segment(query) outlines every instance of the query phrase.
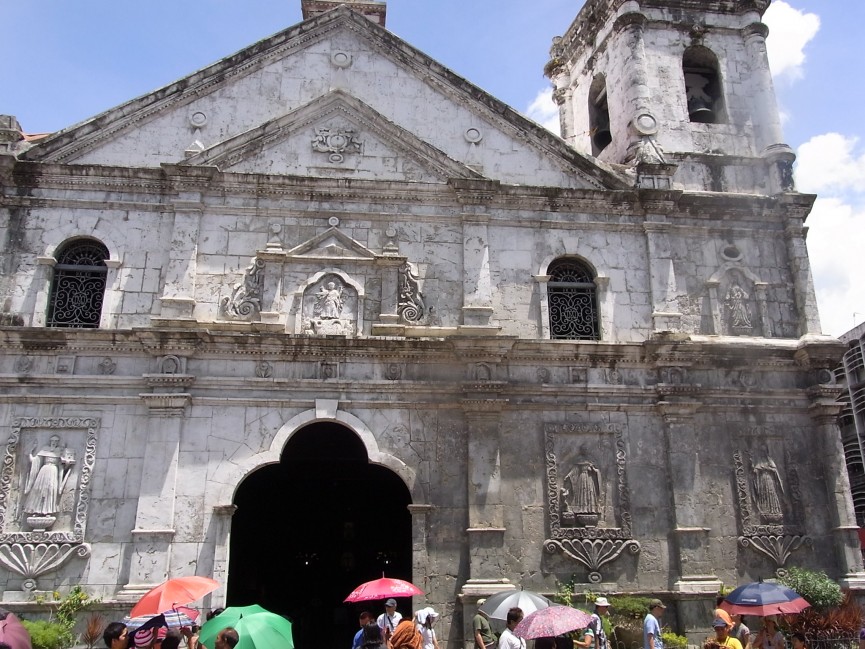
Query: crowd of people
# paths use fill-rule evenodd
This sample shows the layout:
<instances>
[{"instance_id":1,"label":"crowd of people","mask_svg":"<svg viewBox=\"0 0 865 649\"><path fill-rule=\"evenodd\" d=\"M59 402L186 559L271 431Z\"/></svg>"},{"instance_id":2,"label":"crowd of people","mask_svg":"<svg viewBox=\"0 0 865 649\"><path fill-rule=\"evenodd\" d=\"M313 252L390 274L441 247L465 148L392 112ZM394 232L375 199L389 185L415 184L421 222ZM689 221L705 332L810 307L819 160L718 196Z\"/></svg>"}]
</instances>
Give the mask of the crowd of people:
<instances>
[{"instance_id":1,"label":"crowd of people","mask_svg":"<svg viewBox=\"0 0 865 649\"><path fill-rule=\"evenodd\" d=\"M392 598L385 601L385 612L375 618L371 612L367 611L362 612L359 617L360 630L355 634L352 644L352 649L439 649L439 643L433 626L440 616L431 606L417 610L412 618L405 618L396 610L397 602Z\"/></svg>"},{"instance_id":2,"label":"crowd of people","mask_svg":"<svg viewBox=\"0 0 865 649\"><path fill-rule=\"evenodd\" d=\"M107 649L178 649L181 643L185 640L186 649L203 649L203 645L199 646L198 639L199 626L195 625L172 630L160 622L161 616L156 616L153 620L132 631L122 622L112 622L107 625L103 633L103 640ZM215 649L234 649L239 641L239 634L233 627L226 627L218 633L214 642ZM211 620L225 609L217 608L207 614L206 619Z\"/></svg>"}]
</instances>

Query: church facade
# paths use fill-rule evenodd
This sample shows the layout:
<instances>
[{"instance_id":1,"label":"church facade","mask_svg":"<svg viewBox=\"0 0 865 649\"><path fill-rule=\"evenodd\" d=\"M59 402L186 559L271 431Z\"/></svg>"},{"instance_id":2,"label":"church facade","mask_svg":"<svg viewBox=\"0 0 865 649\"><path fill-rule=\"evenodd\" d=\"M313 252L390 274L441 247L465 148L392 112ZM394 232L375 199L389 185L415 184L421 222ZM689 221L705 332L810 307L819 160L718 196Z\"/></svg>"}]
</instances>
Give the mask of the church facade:
<instances>
[{"instance_id":1,"label":"church facade","mask_svg":"<svg viewBox=\"0 0 865 649\"><path fill-rule=\"evenodd\" d=\"M652 594L668 601L678 630L705 637L707 604L721 587L772 575L792 565L824 570L855 591L865 583L839 428L834 369L846 348L820 331L803 227L815 196L795 192L765 54L764 0L589 0L552 49L547 70L560 108L562 137L553 135L385 30L381 2L304 2L305 21L170 85L40 140L27 141L11 116L0 131L0 213L3 231L0 423L7 437L0 484L0 584L4 605L30 607L35 595L79 584L118 610L167 577L203 573L223 583L206 605L258 603L294 617L299 638L312 638L313 620L356 630L355 612L341 601L359 583L385 574L412 580L443 615L440 633L450 647L473 643L467 629L479 598L516 586L549 594L571 580L579 592Z\"/></svg>"}]
</instances>

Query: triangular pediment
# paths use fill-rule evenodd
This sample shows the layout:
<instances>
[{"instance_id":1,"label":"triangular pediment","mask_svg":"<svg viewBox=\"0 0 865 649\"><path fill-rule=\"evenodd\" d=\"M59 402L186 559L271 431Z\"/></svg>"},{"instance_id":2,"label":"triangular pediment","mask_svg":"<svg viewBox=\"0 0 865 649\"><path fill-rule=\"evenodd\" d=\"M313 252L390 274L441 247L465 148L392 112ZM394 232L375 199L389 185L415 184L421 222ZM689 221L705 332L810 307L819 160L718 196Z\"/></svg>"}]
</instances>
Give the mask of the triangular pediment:
<instances>
[{"instance_id":1,"label":"triangular pediment","mask_svg":"<svg viewBox=\"0 0 865 649\"><path fill-rule=\"evenodd\" d=\"M349 177L373 180L394 180L428 182L445 182L450 178L484 178L479 173L456 161L386 118L365 103L339 90L335 90L287 114L222 142L188 158L182 165L215 165L223 171L332 177Z\"/></svg>"},{"instance_id":2,"label":"triangular pediment","mask_svg":"<svg viewBox=\"0 0 865 649\"><path fill-rule=\"evenodd\" d=\"M45 138L22 155L24 159L63 163L150 167L218 157L230 170L262 172L265 159L254 154L264 150L283 155L283 164L269 173L308 173L288 152L291 147L310 149L313 136L290 130L305 118L313 129L315 111L339 110L346 122L370 129L366 153L377 147L400 158L395 163L389 155L371 157L369 163L391 165L381 178L444 177L486 178L504 183L583 189L631 189L634 181L607 165L574 150L562 140L370 20L342 6L268 38L176 82ZM312 175L329 175L329 162ZM335 104L334 88L345 89Z\"/></svg>"},{"instance_id":3,"label":"triangular pediment","mask_svg":"<svg viewBox=\"0 0 865 649\"><path fill-rule=\"evenodd\" d=\"M373 251L344 233L336 227L332 227L322 233L292 248L287 254L287 260L298 259L322 261L335 260L370 261L376 259L377 255Z\"/></svg>"}]
</instances>

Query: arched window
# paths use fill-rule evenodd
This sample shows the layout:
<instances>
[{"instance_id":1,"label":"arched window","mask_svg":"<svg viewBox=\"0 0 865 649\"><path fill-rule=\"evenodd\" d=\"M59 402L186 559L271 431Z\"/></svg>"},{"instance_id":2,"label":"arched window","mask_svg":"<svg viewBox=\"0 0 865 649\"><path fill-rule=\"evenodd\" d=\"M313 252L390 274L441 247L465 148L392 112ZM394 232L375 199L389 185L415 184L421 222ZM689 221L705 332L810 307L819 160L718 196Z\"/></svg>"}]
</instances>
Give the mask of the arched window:
<instances>
[{"instance_id":1,"label":"arched window","mask_svg":"<svg viewBox=\"0 0 865 649\"><path fill-rule=\"evenodd\" d=\"M691 46L684 51L683 58L683 70L689 119L691 122L706 123L726 123L726 117L721 78L717 58L713 52L704 46Z\"/></svg>"},{"instance_id":2,"label":"arched window","mask_svg":"<svg viewBox=\"0 0 865 649\"><path fill-rule=\"evenodd\" d=\"M553 261L548 269L549 280L547 284L550 327L550 338L555 339L600 340L596 291L596 286L592 272L585 264L575 259L566 258Z\"/></svg>"},{"instance_id":3,"label":"arched window","mask_svg":"<svg viewBox=\"0 0 865 649\"><path fill-rule=\"evenodd\" d=\"M77 239L64 245L57 251L47 315L47 326L54 327L97 328L100 322L101 311L106 284L107 267L104 261L110 257L107 248L99 242L91 239Z\"/></svg>"},{"instance_id":4,"label":"arched window","mask_svg":"<svg viewBox=\"0 0 865 649\"><path fill-rule=\"evenodd\" d=\"M589 93L589 104L588 109L589 113L590 131L592 146L592 155L597 156L612 142L612 138L605 80L604 75L597 75L592 82Z\"/></svg>"}]
</instances>

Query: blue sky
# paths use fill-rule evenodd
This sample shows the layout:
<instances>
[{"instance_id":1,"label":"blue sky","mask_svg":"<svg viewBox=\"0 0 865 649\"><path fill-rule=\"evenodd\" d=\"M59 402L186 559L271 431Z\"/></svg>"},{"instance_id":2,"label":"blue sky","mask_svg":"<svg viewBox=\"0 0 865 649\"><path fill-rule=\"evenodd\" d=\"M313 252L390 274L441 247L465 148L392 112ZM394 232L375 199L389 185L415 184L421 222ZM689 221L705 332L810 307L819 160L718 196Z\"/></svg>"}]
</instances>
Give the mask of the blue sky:
<instances>
[{"instance_id":1,"label":"blue sky","mask_svg":"<svg viewBox=\"0 0 865 649\"><path fill-rule=\"evenodd\" d=\"M113 0L5 0L4 5L4 33L0 45L0 113L16 115L26 132L35 133L59 130L175 80L301 20L300 0L156 0L145 3ZM859 260L865 251L865 88L861 82L865 43L856 26L865 24L865 0L775 0L765 19L771 30L768 43L787 141L798 153L797 180L800 190L818 193L820 197L808 222L808 239L824 330L837 336L865 319L865 288ZM583 2L577 0L389 0L388 28L459 74L542 123L549 121L542 94L550 85L542 74L552 37L564 33Z\"/></svg>"}]
</instances>

